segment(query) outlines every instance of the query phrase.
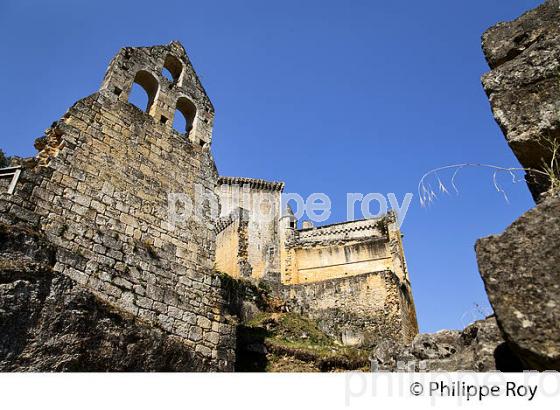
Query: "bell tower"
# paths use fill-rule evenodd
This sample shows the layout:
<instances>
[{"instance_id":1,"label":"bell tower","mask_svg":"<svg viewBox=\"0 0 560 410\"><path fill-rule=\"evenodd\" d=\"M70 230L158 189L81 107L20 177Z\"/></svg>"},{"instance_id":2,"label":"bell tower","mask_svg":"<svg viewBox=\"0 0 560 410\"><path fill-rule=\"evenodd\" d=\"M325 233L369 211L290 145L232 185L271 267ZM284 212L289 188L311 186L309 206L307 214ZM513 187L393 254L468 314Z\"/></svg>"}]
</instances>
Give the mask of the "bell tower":
<instances>
[{"instance_id":1,"label":"bell tower","mask_svg":"<svg viewBox=\"0 0 560 410\"><path fill-rule=\"evenodd\" d=\"M146 93L148 97L148 103L145 110L157 123L161 124L170 132L177 132L172 128L175 115L184 115L186 125L185 129L180 131L191 143L210 148L214 115L214 109L190 62L182 45L178 42L174 41L165 46L141 47L136 48L128 47L121 49L111 62L105 75L100 91L107 97L111 99L127 101L133 84L138 84ZM171 75L171 80L162 74L164 67Z\"/></svg>"}]
</instances>

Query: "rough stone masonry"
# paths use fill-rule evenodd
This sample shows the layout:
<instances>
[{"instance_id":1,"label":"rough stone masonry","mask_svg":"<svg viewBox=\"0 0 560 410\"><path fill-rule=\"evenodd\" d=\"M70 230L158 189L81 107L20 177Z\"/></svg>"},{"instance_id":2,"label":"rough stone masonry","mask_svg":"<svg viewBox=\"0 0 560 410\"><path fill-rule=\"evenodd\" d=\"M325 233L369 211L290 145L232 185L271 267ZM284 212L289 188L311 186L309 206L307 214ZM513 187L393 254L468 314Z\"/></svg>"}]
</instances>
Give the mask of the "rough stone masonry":
<instances>
[{"instance_id":1,"label":"rough stone masonry","mask_svg":"<svg viewBox=\"0 0 560 410\"><path fill-rule=\"evenodd\" d=\"M244 177L221 177L218 181L222 217L217 225L216 269L235 278L243 278L271 286L289 311L307 316L317 321L322 331L341 344L368 347L389 340L399 345L410 343L418 332L418 327L410 280L405 258L401 232L396 222L393 211L381 217L335 223L316 227L307 219L298 230L300 223L290 207L282 198L284 183Z\"/></svg>"},{"instance_id":2,"label":"rough stone masonry","mask_svg":"<svg viewBox=\"0 0 560 410\"><path fill-rule=\"evenodd\" d=\"M39 152L35 158L15 161L1 173L0 220L6 232L0 270L4 283L4 299L12 308L5 318L7 322L0 365L5 369L114 370L226 370L234 369L236 341L236 312L229 310L227 288L216 268L236 276L266 278L285 308L318 320L329 335L343 344L375 344L382 340L408 344L419 331L399 233L391 217L296 231L295 222L280 215L280 194L284 185L251 179L220 179L210 150L214 110L182 46L174 41L167 46L124 48L111 61L99 91L75 103L35 144ZM231 216L253 214L247 209L224 207L224 181L243 183L275 193L274 218L267 230ZM41 262L42 269L28 268L34 257L11 252L31 240L52 248L52 257ZM192 217L171 221L169 215L170 194L180 194L197 206ZM134 84L144 89L148 101L144 111L130 103L130 93ZM144 367L124 352L132 346L144 346ZM59 315L59 334L46 325L48 314ZM180 133L173 128L174 116L183 115L186 125ZM76 300L73 310L78 316L66 316L63 301ZM100 353L91 339L112 346ZM59 347L51 355L40 347L51 343ZM232 215L219 219L218 203ZM13 257L21 262L21 273L9 260ZM114 334L121 325L123 337L117 342ZM32 319L21 322L21 312L27 312ZM67 331L80 326L82 332ZM89 312L88 320L78 320ZM95 332L99 325L106 330ZM16 232L33 232L27 236Z\"/></svg>"},{"instance_id":3,"label":"rough stone masonry","mask_svg":"<svg viewBox=\"0 0 560 410\"><path fill-rule=\"evenodd\" d=\"M168 193L179 192L194 197L196 189L208 202L217 201L215 191L218 176L210 150L214 110L181 45L173 41L167 46L124 48L112 60L99 91L75 103L60 120L54 123L36 145L40 152L36 158L20 162L22 172L13 195L3 192L0 197L0 220L7 224L31 228L44 235L56 250L53 270L95 295L102 302L148 327L155 327L178 340L205 363L199 370L232 370L234 361L235 329L224 314L220 280L213 270L215 235L210 206L203 207L203 212L179 228L168 224ZM128 95L134 83L143 87L150 99L145 112L128 103ZM172 129L175 112L185 117L187 126L183 134ZM173 75L171 80L161 74L164 67Z\"/></svg>"},{"instance_id":4,"label":"rough stone masonry","mask_svg":"<svg viewBox=\"0 0 560 410\"><path fill-rule=\"evenodd\" d=\"M461 331L416 336L410 346L397 346L395 339L410 340L416 333L414 304L403 292L397 268L341 277L320 275L328 267L312 258L315 246L329 245L333 227L305 226L299 231L291 220L275 221L257 237L251 234L251 226L238 217L248 212L242 209L223 220L214 220L209 204L218 198L217 187L239 179L219 179L210 151L213 109L180 43L165 46L122 49L112 61L99 91L79 101L36 142L37 158L14 161L0 172L0 370L233 370L236 344L235 323L225 312L243 309L247 301L234 292L227 292L229 281L214 272L217 232L221 237L218 260L234 276L278 278L285 307L312 316L321 316L327 332L337 333L352 344L357 338L351 324L374 330L375 335L397 335L377 341L374 355L382 368L394 369L399 361L423 362L425 370L484 370L559 369L560 345L558 327L559 273L558 255L559 197L550 181L529 172L529 187L539 204L512 224L503 234L481 239L477 244L478 265L496 316L476 323ZM523 167L536 169L552 159L542 140L557 141L560 121L558 48L560 2L551 0L511 22L498 24L483 35L483 49L492 70L482 78L497 121ZM192 198L198 189L207 202L202 213L179 228L168 224L168 193L181 192ZM369 303L382 300L374 296L384 281L388 303L372 311L392 311L387 321L368 320ZM149 102L144 112L127 102L134 82L145 89ZM245 178L242 183L278 193L284 186ZM187 124L183 133L172 129L174 115L184 115ZM390 254L400 256L397 231L386 243L398 250ZM343 226L353 233L361 223L377 229L376 220ZM351 302L354 295L364 295L358 311ZM361 247L371 236L356 238L352 246ZM171 73L171 80L162 75L163 67ZM225 251L236 248L234 258ZM341 239L334 235L337 248Z\"/></svg>"},{"instance_id":5,"label":"rough stone masonry","mask_svg":"<svg viewBox=\"0 0 560 410\"><path fill-rule=\"evenodd\" d=\"M355 275L322 275L331 266L314 257L317 247L332 246L331 254L338 256L343 240L360 249L373 235L353 236L385 226L388 220L351 223L342 227L347 238L332 234L341 226L297 229L291 220L276 221L258 237L251 236L251 226L239 218L248 210L239 210L224 221L214 218L210 204L218 201L218 186L237 180L219 178L210 150L214 110L180 43L163 46L122 49L111 63L99 91L79 101L36 142L38 157L14 161L0 173L0 370L234 370L237 323L225 312L246 303L227 291L227 280L214 272L217 232L222 240L218 247L232 276L279 278L284 307L312 316L320 316L326 329L351 344L358 340L354 327L373 330L380 367L393 369L400 359L427 360L427 370L482 370L559 369L558 310L558 254L559 198L549 182L530 174L529 185L540 204L509 227L504 234L479 240L477 247L479 267L496 316L470 326L463 331L416 336L409 347L394 342L411 340L417 331L414 307L411 296L398 232L369 245L375 257L389 262ZM558 0L550 0L515 21L498 25L484 34L483 47L492 71L482 78L497 120L519 160L528 169L550 160L550 151L543 150L542 139L557 140L559 119L558 26L560 20ZM194 198L198 194L205 198L201 213L179 227L168 224L168 193L179 192ZM127 100L133 83L145 89L149 101L144 112ZM247 184L278 193L283 185L244 179ZM172 129L174 115L185 116L185 132ZM375 296L383 288L386 302L371 310L381 299ZM386 321L379 315L368 318L370 312L388 312ZM373 251L382 242L389 253ZM350 252L361 264L363 252ZM171 80L161 74L164 68L170 72ZM225 251L236 248L234 259Z\"/></svg>"}]
</instances>

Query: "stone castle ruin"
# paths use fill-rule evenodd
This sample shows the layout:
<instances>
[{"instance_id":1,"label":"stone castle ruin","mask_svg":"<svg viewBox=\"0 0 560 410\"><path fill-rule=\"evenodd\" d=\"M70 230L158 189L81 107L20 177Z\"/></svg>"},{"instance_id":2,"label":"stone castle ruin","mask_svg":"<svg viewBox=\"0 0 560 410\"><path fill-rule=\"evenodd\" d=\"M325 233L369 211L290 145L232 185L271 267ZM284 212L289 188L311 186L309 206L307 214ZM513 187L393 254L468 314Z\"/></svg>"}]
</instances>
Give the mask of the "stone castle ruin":
<instances>
[{"instance_id":1,"label":"stone castle ruin","mask_svg":"<svg viewBox=\"0 0 560 410\"><path fill-rule=\"evenodd\" d=\"M284 183L218 175L211 151L214 110L182 46L175 41L165 46L123 48L111 62L99 91L77 102L36 141L37 157L24 159L14 158L0 172L0 371L321 371L354 370L485 371L560 370L559 268L560 210L558 154L560 121L559 99L560 9L558 0L549 0L514 21L498 24L484 33L481 45L491 70L481 78L495 117L514 153L527 171L528 185L537 203L501 233L476 241L477 262L494 314L461 330L445 330L432 334L419 334L400 232L392 212L379 218L316 227L306 220L302 224L282 202ZM143 88L149 100L142 110L129 102L133 84ZM176 115L185 117L185 128L179 132L172 127ZM543 173L541 164L549 164L549 173Z\"/></svg>"},{"instance_id":2,"label":"stone castle ruin","mask_svg":"<svg viewBox=\"0 0 560 410\"><path fill-rule=\"evenodd\" d=\"M167 224L168 192L179 192L194 195L195 186L204 188L206 196L214 196L218 176L210 151L213 109L181 45L173 42L165 47L123 48L111 62L100 90L74 104L61 119L53 124L36 144L39 152L35 160L26 161L21 167L22 172L13 194L3 193L0 202L2 221L9 224L25 223L41 231L57 249L54 270L68 277L111 305L139 319L156 325L211 361L216 368L227 368L233 350L227 340L235 329L223 318L220 284L213 274L215 235L209 212L192 221L188 230L174 229ZM128 103L127 98L133 83L141 85L149 95L149 103L145 113ZM171 128L176 107L188 120L189 128L182 134ZM161 74L163 66L176 76L171 82Z\"/></svg>"},{"instance_id":3,"label":"stone castle ruin","mask_svg":"<svg viewBox=\"0 0 560 410\"><path fill-rule=\"evenodd\" d=\"M418 332L416 316L400 233L393 212L381 218L361 220L316 227L309 221L304 221L302 229L297 229L298 222L289 205L283 210L281 194L285 183L246 178L220 177L218 181L222 216L218 224L216 255L216 269L236 278L246 278L267 283L274 287L279 284L282 297L291 309L328 321L342 341L351 344L371 344L389 338L401 343L409 343Z\"/></svg>"},{"instance_id":4,"label":"stone castle ruin","mask_svg":"<svg viewBox=\"0 0 560 410\"><path fill-rule=\"evenodd\" d=\"M123 48L111 61L99 91L75 103L35 144L39 152L35 158L13 160L9 167L0 171L0 223L17 230L18 235L4 235L0 253L21 256L22 265L18 269L28 272L48 272L50 290L40 303L44 312L56 292L86 295L79 299L102 304L97 323L126 323L127 334L154 347L155 354L174 360L175 349L186 349L199 364L191 368L202 370L232 370L235 361L237 313L232 311L226 276L268 286L285 309L318 319L324 330L345 345L373 345L383 340L406 345L419 331L399 229L392 214L379 218L315 227L307 223L299 230L294 216L281 210L281 194L285 184L248 178L219 177L211 152L214 110L181 44L173 42L165 46ZM179 193L187 198L203 198L195 217L185 219L179 227L169 221L170 194ZM149 99L145 112L127 101L133 84L143 87ZM95 336L112 346L113 358L121 357L117 324L114 331ZM262 218L263 210L253 208L248 197L264 192L269 195L267 218ZM29 348L28 333L10 348L20 360ZM174 115L182 115L187 125L183 133L173 129ZM30 262L54 248L40 265ZM48 318L29 318L48 327ZM213 210L213 204L222 204L219 216ZM164 67L172 74L172 80L161 74Z\"/></svg>"}]
</instances>

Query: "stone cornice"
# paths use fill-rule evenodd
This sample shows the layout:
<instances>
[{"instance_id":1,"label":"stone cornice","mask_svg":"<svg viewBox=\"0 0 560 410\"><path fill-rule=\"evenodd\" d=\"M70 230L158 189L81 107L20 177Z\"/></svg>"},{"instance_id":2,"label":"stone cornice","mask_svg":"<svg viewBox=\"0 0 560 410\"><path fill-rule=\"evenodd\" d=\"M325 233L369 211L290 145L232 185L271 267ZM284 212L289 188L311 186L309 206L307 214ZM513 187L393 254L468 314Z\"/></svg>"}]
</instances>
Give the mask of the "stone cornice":
<instances>
[{"instance_id":1,"label":"stone cornice","mask_svg":"<svg viewBox=\"0 0 560 410\"><path fill-rule=\"evenodd\" d=\"M221 176L218 180L218 185L248 185L252 188L258 189L262 189L282 192L284 188L284 182L274 181L268 181L261 179L250 178L240 177L235 177Z\"/></svg>"}]
</instances>

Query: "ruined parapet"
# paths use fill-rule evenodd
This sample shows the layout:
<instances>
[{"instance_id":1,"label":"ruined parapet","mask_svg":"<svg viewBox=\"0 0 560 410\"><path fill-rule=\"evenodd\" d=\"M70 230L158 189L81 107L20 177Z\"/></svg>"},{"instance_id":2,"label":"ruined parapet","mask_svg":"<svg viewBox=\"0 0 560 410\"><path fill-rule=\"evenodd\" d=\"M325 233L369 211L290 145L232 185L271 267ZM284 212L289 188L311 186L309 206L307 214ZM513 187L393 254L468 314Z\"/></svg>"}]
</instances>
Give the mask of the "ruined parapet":
<instances>
[{"instance_id":1,"label":"ruined parapet","mask_svg":"<svg viewBox=\"0 0 560 410\"><path fill-rule=\"evenodd\" d=\"M214 225L216 217L209 204L218 202L215 190L218 176L210 150L213 109L181 45L175 42L165 46L122 49L112 61L100 91L75 103L62 118L51 127L36 145L40 151L34 164L24 171L13 195L0 194L0 206L6 213L1 220L34 224L57 249L54 270L68 277L111 306L175 337L208 363L208 369L232 370L234 350L234 330L223 315L220 277L213 273L216 235ZM179 193L192 200L196 209L194 214L182 221L171 221L168 216L170 193ZM129 103L126 98L134 81L143 86L151 100L145 112ZM187 117L187 129L183 134L172 129L175 108ZM176 79L169 81L160 73L166 66Z\"/></svg>"},{"instance_id":2,"label":"ruined parapet","mask_svg":"<svg viewBox=\"0 0 560 410\"><path fill-rule=\"evenodd\" d=\"M20 165L16 166L19 171L18 175L10 171L6 172L6 176L3 180L5 189L0 190L0 222L10 225L15 225L28 226L34 229L39 229L40 217L35 211L36 204L33 198L34 189L42 183L43 179L50 175L50 171L46 169L37 167L35 159L31 159Z\"/></svg>"},{"instance_id":3,"label":"ruined parapet","mask_svg":"<svg viewBox=\"0 0 560 410\"><path fill-rule=\"evenodd\" d=\"M249 255L249 216L248 211L242 208L236 208L226 216L221 218L217 224L216 259L215 267L217 271L226 273L233 278L251 278L252 274L252 267L248 259Z\"/></svg>"},{"instance_id":4,"label":"ruined parapet","mask_svg":"<svg viewBox=\"0 0 560 410\"><path fill-rule=\"evenodd\" d=\"M485 32L482 39L483 50L489 65L492 70L482 77L482 83L490 101L495 118L502 130L511 148L523 167L543 171L543 161L549 164L554 152L552 145L555 141L560 144L560 4L558 0L549 0L537 8L526 13L514 21L498 24ZM550 178L539 173L528 172L528 184L534 198L538 199L540 194L548 190L551 185Z\"/></svg>"}]
</instances>

